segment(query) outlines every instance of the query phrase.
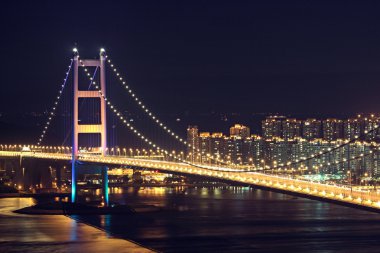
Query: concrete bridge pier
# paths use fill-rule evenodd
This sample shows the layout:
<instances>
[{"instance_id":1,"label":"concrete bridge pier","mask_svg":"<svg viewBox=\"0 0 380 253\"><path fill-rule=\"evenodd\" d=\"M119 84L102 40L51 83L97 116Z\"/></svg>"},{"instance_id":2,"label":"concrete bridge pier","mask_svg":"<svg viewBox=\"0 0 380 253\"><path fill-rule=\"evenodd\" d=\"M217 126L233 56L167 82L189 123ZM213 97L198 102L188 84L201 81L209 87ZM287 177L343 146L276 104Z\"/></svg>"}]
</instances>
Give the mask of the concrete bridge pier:
<instances>
[{"instance_id":1,"label":"concrete bridge pier","mask_svg":"<svg viewBox=\"0 0 380 253\"><path fill-rule=\"evenodd\" d=\"M77 181L81 174L99 174L101 175L102 183L102 194L104 207L109 205L109 195L108 174L108 167L103 165L102 166L83 164L79 164L76 162L72 167L72 188L71 186L72 191L71 195L72 197L71 202L74 203L78 202L78 188Z\"/></svg>"},{"instance_id":2,"label":"concrete bridge pier","mask_svg":"<svg viewBox=\"0 0 380 253\"><path fill-rule=\"evenodd\" d=\"M102 192L103 194L104 206L109 206L109 194L108 177L108 167L106 166L102 166L102 172L101 170L102 176Z\"/></svg>"}]
</instances>

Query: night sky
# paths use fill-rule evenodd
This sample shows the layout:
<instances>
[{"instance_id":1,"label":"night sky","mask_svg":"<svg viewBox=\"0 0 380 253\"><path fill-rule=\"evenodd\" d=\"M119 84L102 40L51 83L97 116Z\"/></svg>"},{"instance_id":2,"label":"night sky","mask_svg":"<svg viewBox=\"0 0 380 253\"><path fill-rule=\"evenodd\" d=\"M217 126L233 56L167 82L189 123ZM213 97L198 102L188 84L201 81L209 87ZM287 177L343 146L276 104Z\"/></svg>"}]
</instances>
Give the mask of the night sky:
<instances>
[{"instance_id":1,"label":"night sky","mask_svg":"<svg viewBox=\"0 0 380 253\"><path fill-rule=\"evenodd\" d=\"M100 48L104 47L125 75L130 85L157 113L222 111L237 112L325 113L350 112L380 112L380 6L374 1L59 1L15 1L1 2L0 14L1 37L0 42L2 54L0 82L1 86L0 112L42 111L50 108L72 54L72 49L76 44L83 58L97 57Z\"/></svg>"}]
</instances>

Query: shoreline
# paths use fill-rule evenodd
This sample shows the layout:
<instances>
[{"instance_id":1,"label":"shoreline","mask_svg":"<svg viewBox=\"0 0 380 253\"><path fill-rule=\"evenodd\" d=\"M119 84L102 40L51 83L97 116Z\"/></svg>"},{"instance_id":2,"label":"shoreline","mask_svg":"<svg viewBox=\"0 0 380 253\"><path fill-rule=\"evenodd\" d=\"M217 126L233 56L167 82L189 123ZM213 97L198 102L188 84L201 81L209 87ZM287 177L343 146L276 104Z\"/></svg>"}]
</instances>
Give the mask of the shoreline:
<instances>
[{"instance_id":1,"label":"shoreline","mask_svg":"<svg viewBox=\"0 0 380 253\"><path fill-rule=\"evenodd\" d=\"M1 237L0 244L1 252L31 252L30 247L33 246L33 251L45 253L56 252L108 252L112 251L119 252L129 252L133 253L142 252L157 252L137 243L114 235L100 228L79 221L67 215L27 215L14 212L15 210L29 206L33 203L31 198L4 198L0 200L0 215ZM19 233L20 229L22 229L23 233Z\"/></svg>"},{"instance_id":2,"label":"shoreline","mask_svg":"<svg viewBox=\"0 0 380 253\"><path fill-rule=\"evenodd\" d=\"M26 207L12 211L15 213L31 215L106 215L110 214L115 215L136 215L144 213L152 213L156 212L165 211L161 208L153 205L118 205L106 207L101 207L92 205L72 203L68 202L57 202L53 201L55 202L42 203Z\"/></svg>"}]
</instances>

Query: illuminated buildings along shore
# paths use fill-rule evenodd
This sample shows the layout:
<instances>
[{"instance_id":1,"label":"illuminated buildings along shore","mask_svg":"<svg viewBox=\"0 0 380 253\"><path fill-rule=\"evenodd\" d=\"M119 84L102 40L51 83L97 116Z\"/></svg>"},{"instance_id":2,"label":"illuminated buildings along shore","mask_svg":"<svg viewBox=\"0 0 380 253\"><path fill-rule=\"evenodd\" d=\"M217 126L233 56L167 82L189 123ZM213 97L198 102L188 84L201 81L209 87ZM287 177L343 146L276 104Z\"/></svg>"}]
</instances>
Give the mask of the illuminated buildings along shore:
<instances>
[{"instance_id":1,"label":"illuminated buildings along shore","mask_svg":"<svg viewBox=\"0 0 380 253\"><path fill-rule=\"evenodd\" d=\"M220 132L199 132L198 126L190 126L187 130L187 139L190 144L187 151L187 159L193 162L216 164L225 163L257 168L270 168L305 159L315 154L331 149L365 133L371 132L362 138L333 152L299 164L297 166L313 168L320 173L327 173L334 174L345 173L349 170L356 175L367 175L375 177L380 176L380 157L379 144L375 141L379 139L379 131L370 132L380 120L373 115L366 117L360 116L343 120L330 118L322 120L312 119L300 120L292 118L278 117L269 117L262 121L262 135L251 135L249 127L237 124L230 128L230 135L227 136ZM350 158L360 156L360 154L369 154L361 158L349 162Z\"/></svg>"}]
</instances>

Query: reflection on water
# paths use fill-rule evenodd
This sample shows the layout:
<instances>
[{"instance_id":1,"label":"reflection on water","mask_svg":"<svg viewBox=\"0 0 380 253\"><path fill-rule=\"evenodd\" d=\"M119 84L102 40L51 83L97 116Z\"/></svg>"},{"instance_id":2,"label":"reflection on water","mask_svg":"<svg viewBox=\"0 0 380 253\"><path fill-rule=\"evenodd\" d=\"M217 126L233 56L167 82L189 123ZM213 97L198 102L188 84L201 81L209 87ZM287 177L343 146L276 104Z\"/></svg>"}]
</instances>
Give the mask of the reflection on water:
<instances>
[{"instance_id":1,"label":"reflection on water","mask_svg":"<svg viewBox=\"0 0 380 253\"><path fill-rule=\"evenodd\" d=\"M34 204L33 198L0 198L0 252L5 253L10 252L15 253L36 252L41 253L64 252L84 252L99 253L110 252L110 249L115 252L147 252L139 246L123 240L111 238L98 229L79 223L74 220L62 215L30 215L14 213L12 211ZM103 216L101 224L107 229L109 229L108 225L111 217Z\"/></svg>"},{"instance_id":2,"label":"reflection on water","mask_svg":"<svg viewBox=\"0 0 380 253\"><path fill-rule=\"evenodd\" d=\"M109 232L164 252L204 252L208 251L221 252L357 252L379 252L380 242L380 215L350 208L286 195L262 190L257 190L246 187L212 188L180 188L135 188L111 189L110 198L112 202L136 205L143 204L164 207L165 211L128 216L109 215L89 216L77 216L75 217L103 228Z\"/></svg>"},{"instance_id":3,"label":"reflection on water","mask_svg":"<svg viewBox=\"0 0 380 253\"><path fill-rule=\"evenodd\" d=\"M12 211L19 209L30 206L34 205L36 202L36 200L32 198L2 198L1 200L0 209L0 214L2 215L13 216L17 215Z\"/></svg>"}]
</instances>

